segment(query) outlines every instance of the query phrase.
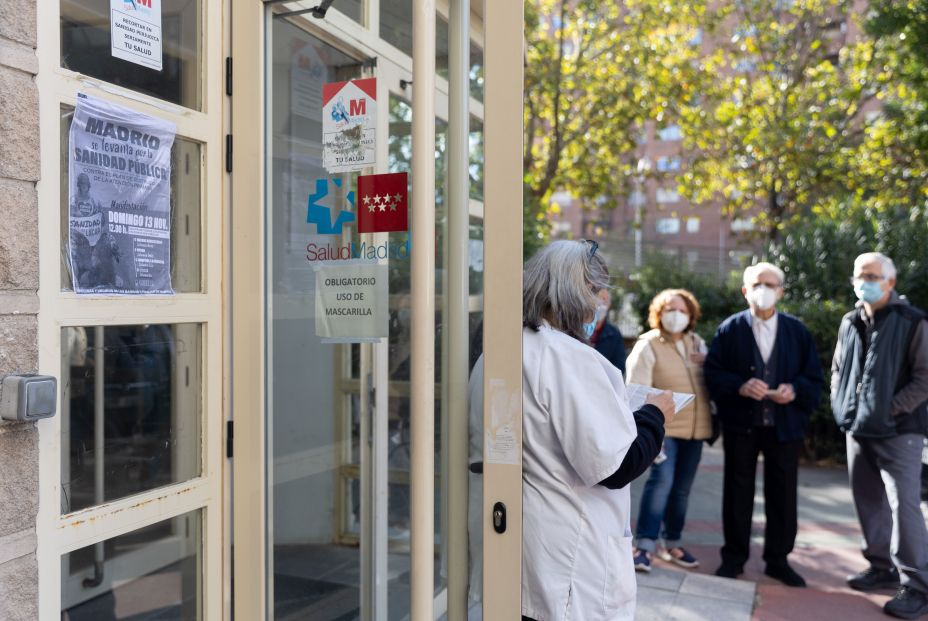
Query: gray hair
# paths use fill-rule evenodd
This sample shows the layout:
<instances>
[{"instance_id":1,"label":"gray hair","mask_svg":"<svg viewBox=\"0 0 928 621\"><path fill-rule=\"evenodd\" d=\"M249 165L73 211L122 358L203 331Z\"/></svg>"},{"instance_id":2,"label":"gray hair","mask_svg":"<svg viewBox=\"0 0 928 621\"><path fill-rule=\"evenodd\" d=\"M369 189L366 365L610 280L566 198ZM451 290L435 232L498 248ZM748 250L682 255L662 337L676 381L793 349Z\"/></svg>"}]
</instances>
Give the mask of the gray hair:
<instances>
[{"instance_id":1,"label":"gray hair","mask_svg":"<svg viewBox=\"0 0 928 621\"><path fill-rule=\"evenodd\" d=\"M755 277L764 272L771 272L778 278L780 286L783 286L785 282L785 275L782 269L771 263L767 262L760 262L745 268L743 275L743 284L745 287L749 286Z\"/></svg>"},{"instance_id":2,"label":"gray hair","mask_svg":"<svg viewBox=\"0 0 928 621\"><path fill-rule=\"evenodd\" d=\"M608 270L602 257L596 253L589 255L594 246L582 241L559 240L552 243L538 251L525 265L523 276L523 324L537 331L544 320L548 321L553 327L583 342L588 342L582 326L594 314L599 301L594 293L608 286Z\"/></svg>"},{"instance_id":3,"label":"gray hair","mask_svg":"<svg viewBox=\"0 0 928 621\"><path fill-rule=\"evenodd\" d=\"M854 271L856 272L859 266L876 261L880 262L882 269L882 274L886 280L895 279L897 274L896 268L892 259L879 252L869 252L859 255L854 262Z\"/></svg>"}]
</instances>

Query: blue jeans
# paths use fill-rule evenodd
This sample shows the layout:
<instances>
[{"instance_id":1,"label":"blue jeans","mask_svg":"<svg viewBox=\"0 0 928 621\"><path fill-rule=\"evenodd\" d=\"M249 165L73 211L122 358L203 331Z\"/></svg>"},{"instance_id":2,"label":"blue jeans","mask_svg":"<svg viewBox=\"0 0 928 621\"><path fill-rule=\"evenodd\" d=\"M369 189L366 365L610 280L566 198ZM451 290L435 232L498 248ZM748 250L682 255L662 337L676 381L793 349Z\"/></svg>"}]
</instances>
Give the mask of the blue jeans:
<instances>
[{"instance_id":1,"label":"blue jeans","mask_svg":"<svg viewBox=\"0 0 928 621\"><path fill-rule=\"evenodd\" d=\"M650 469L650 475L645 485L640 501L639 515L636 526L637 547L642 550L654 553L659 535L663 538L668 549L678 547L685 522L689 494L701 459L703 440L684 440L668 437L664 438L664 449L667 459L659 464L653 464ZM661 533L661 523L665 527Z\"/></svg>"}]
</instances>

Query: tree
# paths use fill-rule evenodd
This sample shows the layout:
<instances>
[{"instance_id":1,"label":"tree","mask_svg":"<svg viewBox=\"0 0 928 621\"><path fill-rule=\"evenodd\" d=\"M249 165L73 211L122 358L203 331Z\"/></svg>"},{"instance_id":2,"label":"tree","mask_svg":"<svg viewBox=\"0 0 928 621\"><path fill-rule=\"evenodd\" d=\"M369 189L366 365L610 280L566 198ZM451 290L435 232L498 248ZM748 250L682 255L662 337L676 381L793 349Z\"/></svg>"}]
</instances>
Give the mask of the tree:
<instances>
[{"instance_id":1,"label":"tree","mask_svg":"<svg viewBox=\"0 0 928 621\"><path fill-rule=\"evenodd\" d=\"M717 44L702 60L701 69L713 78L705 79L706 89L682 107L685 147L692 157L688 169L679 179L682 191L697 202L722 201L722 210L731 215L754 214L766 238L776 240L784 229L817 208L833 205L849 194L869 192L870 180L860 169L857 159L875 145L868 121L868 112L879 108L877 95L883 91L888 76L879 70L879 58L872 40L858 35L857 18L850 0L742 0L718 6L718 27L708 38Z\"/></svg>"},{"instance_id":2,"label":"tree","mask_svg":"<svg viewBox=\"0 0 928 621\"><path fill-rule=\"evenodd\" d=\"M706 14L700 1L683 5L657 0L629 0L623 3L601 2L597 0L527 0L525 5L527 54L525 77L524 155L525 233L526 254L530 254L546 239L551 193L565 189L586 207L612 208L626 195L635 164L636 139L644 121L671 114L685 92L692 89L699 49L689 43L697 34L697 23Z\"/></svg>"}]
</instances>

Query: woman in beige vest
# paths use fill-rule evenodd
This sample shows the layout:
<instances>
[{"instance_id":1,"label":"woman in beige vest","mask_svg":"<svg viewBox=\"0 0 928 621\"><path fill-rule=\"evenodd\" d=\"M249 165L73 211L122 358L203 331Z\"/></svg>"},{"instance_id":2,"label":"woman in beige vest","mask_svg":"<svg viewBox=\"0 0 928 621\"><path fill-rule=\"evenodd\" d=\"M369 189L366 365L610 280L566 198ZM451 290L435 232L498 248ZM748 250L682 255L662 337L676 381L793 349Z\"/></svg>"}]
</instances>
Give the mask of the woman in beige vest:
<instances>
[{"instance_id":1,"label":"woman in beige vest","mask_svg":"<svg viewBox=\"0 0 928 621\"><path fill-rule=\"evenodd\" d=\"M680 410L666 429L663 450L653 464L642 494L636 528L637 546L633 553L636 570L648 572L651 568L651 556L656 553L664 560L688 568L698 567L698 561L680 544L690 490L701 458L703 442L712 436L712 422L707 391L704 384L702 364L705 358L706 344L692 329L700 316L700 306L692 293L683 289L667 289L656 295L649 307L648 323L652 329L639 337L627 361L627 382L696 395L695 400ZM658 537L663 538L664 546L657 550Z\"/></svg>"}]
</instances>

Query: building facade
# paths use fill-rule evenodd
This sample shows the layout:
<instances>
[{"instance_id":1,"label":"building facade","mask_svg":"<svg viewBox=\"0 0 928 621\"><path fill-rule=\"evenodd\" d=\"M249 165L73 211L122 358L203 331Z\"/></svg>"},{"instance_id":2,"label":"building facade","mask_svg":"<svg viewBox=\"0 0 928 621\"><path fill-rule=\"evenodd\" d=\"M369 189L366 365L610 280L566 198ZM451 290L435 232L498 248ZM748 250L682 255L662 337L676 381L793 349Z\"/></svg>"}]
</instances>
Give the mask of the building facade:
<instances>
[{"instance_id":1,"label":"building facade","mask_svg":"<svg viewBox=\"0 0 928 621\"><path fill-rule=\"evenodd\" d=\"M58 379L57 413L37 422L0 421L0 619L96 619L164 617L188 619L466 618L468 609L483 608L484 618L512 618L519 606L521 476L518 456L487 465L480 483L487 507L505 501L511 527L499 534L487 524L482 599L468 599L467 381L474 358L482 352L497 395L521 395L520 318L482 312L485 307L518 307L521 249L511 234L521 226L521 196L521 5L396 0L336 1L15 0L0 6L0 87L7 109L0 127L0 175L7 224L0 231L0 376L40 373ZM408 222L383 225L370 200L393 212L408 192ZM360 120L336 140L325 129L340 114ZM388 192L377 174L409 174ZM363 165L340 165L335 153L363 156ZM133 186L137 202L107 186Z\"/></svg>"}]
</instances>

